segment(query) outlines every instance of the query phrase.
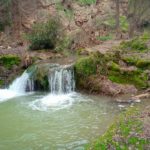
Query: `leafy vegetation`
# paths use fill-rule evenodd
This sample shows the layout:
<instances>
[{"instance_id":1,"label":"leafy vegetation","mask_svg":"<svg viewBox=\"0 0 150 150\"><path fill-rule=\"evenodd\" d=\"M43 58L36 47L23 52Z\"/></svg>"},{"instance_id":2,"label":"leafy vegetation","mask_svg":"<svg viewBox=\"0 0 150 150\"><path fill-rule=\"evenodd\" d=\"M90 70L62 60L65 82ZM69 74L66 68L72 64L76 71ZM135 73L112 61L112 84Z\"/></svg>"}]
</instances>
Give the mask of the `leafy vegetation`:
<instances>
[{"instance_id":1,"label":"leafy vegetation","mask_svg":"<svg viewBox=\"0 0 150 150\"><path fill-rule=\"evenodd\" d=\"M116 55L117 54L112 55L106 54L101 54L97 52L85 58L82 58L77 61L75 65L75 69L77 78L77 85L80 85L80 82L82 82L81 86L82 84L83 86L83 80L84 78L86 82L86 79L93 75L103 75L108 77L108 79L116 83L123 84L129 84L134 85L138 88L140 89L147 88L148 86L148 75L145 71L144 69L147 69L150 65L149 61L144 60L146 61L140 59L136 60L129 57L123 59L125 63L127 63L127 65L132 65L135 67L131 68L125 68L120 66L118 62L122 60L122 58L118 58L121 57Z\"/></svg>"},{"instance_id":2,"label":"leafy vegetation","mask_svg":"<svg viewBox=\"0 0 150 150\"><path fill-rule=\"evenodd\" d=\"M128 21L127 20L126 16L120 16L120 25L121 31L126 32L128 31L129 25ZM115 29L116 23L116 22L114 17L111 17L109 18L102 23L103 24L109 28L114 29Z\"/></svg>"},{"instance_id":3,"label":"leafy vegetation","mask_svg":"<svg viewBox=\"0 0 150 150\"><path fill-rule=\"evenodd\" d=\"M30 43L30 47L28 47L32 50L49 49L54 49L58 43L60 39L60 33L61 35L60 27L60 23L58 19L52 18L50 19L45 23L38 23L34 25L33 26L31 33L27 34L27 38Z\"/></svg>"},{"instance_id":4,"label":"leafy vegetation","mask_svg":"<svg viewBox=\"0 0 150 150\"><path fill-rule=\"evenodd\" d=\"M97 37L98 40L103 41L107 41L112 39L113 38L112 35L106 35L108 36L103 36Z\"/></svg>"},{"instance_id":5,"label":"leafy vegetation","mask_svg":"<svg viewBox=\"0 0 150 150\"><path fill-rule=\"evenodd\" d=\"M92 145L87 146L87 150L105 150L112 149L121 150L125 150L130 149L128 148L142 150L147 148L148 144L150 144L150 141L147 139L142 137L141 135L143 131L143 126L142 121L138 118L140 118L139 110L135 108L129 108L126 112L122 113L117 119L116 117L116 122L109 128L107 132L103 135L96 141L91 144Z\"/></svg>"},{"instance_id":6,"label":"leafy vegetation","mask_svg":"<svg viewBox=\"0 0 150 150\"><path fill-rule=\"evenodd\" d=\"M108 78L112 81L117 83L126 84L132 84L136 86L138 88L147 88L148 86L148 82L147 84L148 79L148 75L142 71L138 69L139 70L134 70L130 71L126 70L119 70L119 71L112 69L114 70L110 70L108 74Z\"/></svg>"},{"instance_id":7,"label":"leafy vegetation","mask_svg":"<svg viewBox=\"0 0 150 150\"><path fill-rule=\"evenodd\" d=\"M142 51L148 50L148 47L145 41L140 38L135 38L129 41L125 41L121 43L121 48L127 50Z\"/></svg>"},{"instance_id":8,"label":"leafy vegetation","mask_svg":"<svg viewBox=\"0 0 150 150\"><path fill-rule=\"evenodd\" d=\"M12 69L10 68L13 67L15 65L19 65L20 61L21 61L19 57L12 55L3 55L5 56L0 56L0 64L8 69Z\"/></svg>"},{"instance_id":9,"label":"leafy vegetation","mask_svg":"<svg viewBox=\"0 0 150 150\"><path fill-rule=\"evenodd\" d=\"M89 5L97 3L96 2L96 0L77 0L80 4L85 5Z\"/></svg>"}]
</instances>

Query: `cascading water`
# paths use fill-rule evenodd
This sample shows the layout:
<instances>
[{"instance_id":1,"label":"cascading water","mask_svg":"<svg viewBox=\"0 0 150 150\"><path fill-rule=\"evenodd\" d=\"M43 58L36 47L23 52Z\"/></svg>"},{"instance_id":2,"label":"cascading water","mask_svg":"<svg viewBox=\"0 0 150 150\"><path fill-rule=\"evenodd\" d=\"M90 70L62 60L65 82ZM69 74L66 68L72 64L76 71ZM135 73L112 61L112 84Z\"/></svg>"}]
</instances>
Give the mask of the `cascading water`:
<instances>
[{"instance_id":1,"label":"cascading water","mask_svg":"<svg viewBox=\"0 0 150 150\"><path fill-rule=\"evenodd\" d=\"M29 74L25 71L20 77L16 78L13 82L9 87L8 89L0 89L0 101L2 101L18 96L24 95L26 93L26 89L27 85L30 80L29 78Z\"/></svg>"},{"instance_id":2,"label":"cascading water","mask_svg":"<svg viewBox=\"0 0 150 150\"><path fill-rule=\"evenodd\" d=\"M51 70L50 69L49 76L49 80L50 90L51 94L65 94L73 92L75 88L74 74L73 69L69 66L64 66Z\"/></svg>"},{"instance_id":3,"label":"cascading water","mask_svg":"<svg viewBox=\"0 0 150 150\"><path fill-rule=\"evenodd\" d=\"M75 93L75 91L74 93L75 88L74 71L72 66L68 65L63 65L65 66L56 66L52 68L49 69L48 77L49 81L50 94L49 94L41 99L39 99L35 101L30 105L33 109L40 110L47 110L48 107L52 107L50 108L57 110L55 109L60 109L71 105L75 99L73 97Z\"/></svg>"},{"instance_id":4,"label":"cascading water","mask_svg":"<svg viewBox=\"0 0 150 150\"><path fill-rule=\"evenodd\" d=\"M48 76L49 85L50 93L46 96L39 100L39 98L36 102L35 100L33 106L36 107L38 106L43 109L47 108L47 106L57 107L59 106L63 107L72 104L73 100L75 100L71 97L74 95L75 86L74 75L73 67L70 65L63 65L63 66L56 64L49 64L47 76ZM6 100L14 97L23 95L27 93L29 91L34 91L35 86L34 82L34 78L37 70L31 71L28 70L28 72L26 71L11 84L8 89L0 89L0 101ZM45 65L46 67L48 66L46 65Z\"/></svg>"},{"instance_id":5,"label":"cascading water","mask_svg":"<svg viewBox=\"0 0 150 150\"><path fill-rule=\"evenodd\" d=\"M9 86L9 90L13 91L17 93L25 93L26 91L27 84L29 80L29 74L25 71L21 76L14 80L12 84Z\"/></svg>"}]
</instances>

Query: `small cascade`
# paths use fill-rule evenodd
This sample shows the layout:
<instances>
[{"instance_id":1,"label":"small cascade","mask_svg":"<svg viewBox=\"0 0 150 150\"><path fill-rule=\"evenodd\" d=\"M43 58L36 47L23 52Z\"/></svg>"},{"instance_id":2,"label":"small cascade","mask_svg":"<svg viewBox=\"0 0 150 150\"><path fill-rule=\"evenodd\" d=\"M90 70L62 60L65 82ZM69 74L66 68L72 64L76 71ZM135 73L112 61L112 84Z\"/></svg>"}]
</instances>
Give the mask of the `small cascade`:
<instances>
[{"instance_id":1,"label":"small cascade","mask_svg":"<svg viewBox=\"0 0 150 150\"><path fill-rule=\"evenodd\" d=\"M29 79L30 81L29 76L29 74L25 71L20 77L16 78L13 82L9 87L8 89L0 89L0 102L3 101L8 100L6 99L11 99L11 98L23 95L26 93L26 89Z\"/></svg>"},{"instance_id":2,"label":"small cascade","mask_svg":"<svg viewBox=\"0 0 150 150\"><path fill-rule=\"evenodd\" d=\"M47 84L47 90L48 88L48 83L50 92L49 95L57 96L57 97L59 100L58 96L60 96L72 93L75 89L74 72L73 67L68 65L63 65L63 66L56 64L50 64L45 66L45 64L43 64L42 68L47 69L47 71L43 73L44 75L42 79L40 75L40 80L37 80L37 77L39 77L38 71L41 71L41 69L39 66L35 69L33 70L31 69L26 71L19 77L15 79L8 89L0 89L0 101L1 101L26 94L26 92L36 91L37 87L36 88L37 82L39 85L46 82ZM37 90L41 90L40 88Z\"/></svg>"},{"instance_id":3,"label":"small cascade","mask_svg":"<svg viewBox=\"0 0 150 150\"><path fill-rule=\"evenodd\" d=\"M51 94L65 94L73 92L75 89L74 73L73 68L70 66L61 66L50 70L49 75L49 80L50 90Z\"/></svg>"},{"instance_id":4,"label":"small cascade","mask_svg":"<svg viewBox=\"0 0 150 150\"><path fill-rule=\"evenodd\" d=\"M25 71L21 76L14 80L12 84L9 86L9 90L13 91L17 93L21 93L19 94L24 93L26 92L26 89L29 82L30 84L29 74Z\"/></svg>"}]
</instances>

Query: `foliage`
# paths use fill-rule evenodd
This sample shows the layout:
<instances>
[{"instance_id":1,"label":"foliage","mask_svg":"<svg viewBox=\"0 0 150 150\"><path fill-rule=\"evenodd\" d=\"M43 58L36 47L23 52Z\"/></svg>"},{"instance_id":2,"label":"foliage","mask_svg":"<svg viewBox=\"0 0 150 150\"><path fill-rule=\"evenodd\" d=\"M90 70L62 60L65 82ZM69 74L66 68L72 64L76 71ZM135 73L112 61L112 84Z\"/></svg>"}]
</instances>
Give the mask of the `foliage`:
<instances>
[{"instance_id":1,"label":"foliage","mask_svg":"<svg viewBox=\"0 0 150 150\"><path fill-rule=\"evenodd\" d=\"M85 5L89 5L97 3L96 2L96 0L77 0L80 4Z\"/></svg>"},{"instance_id":2,"label":"foliage","mask_svg":"<svg viewBox=\"0 0 150 150\"><path fill-rule=\"evenodd\" d=\"M121 43L121 48L125 50L129 50L142 51L148 50L148 47L145 41L140 38L135 38L129 41L125 41Z\"/></svg>"},{"instance_id":3,"label":"foliage","mask_svg":"<svg viewBox=\"0 0 150 150\"><path fill-rule=\"evenodd\" d=\"M81 58L80 61L79 59L75 65L75 67L76 71L80 74L84 74L84 76L88 76L96 73L96 65L94 59L90 57L85 57L87 58Z\"/></svg>"},{"instance_id":4,"label":"foliage","mask_svg":"<svg viewBox=\"0 0 150 150\"><path fill-rule=\"evenodd\" d=\"M139 110L135 108L129 108L126 112L122 113L117 119L116 117L116 121L107 131L107 132L96 141L91 144L92 145L87 146L87 149L90 150L101 150L99 149L106 150L111 149L122 150L126 150L130 147L134 149L138 149L141 150L145 149L148 144L150 144L150 143L148 140L148 139L143 138L139 135L142 133L143 127L142 122L139 118L140 114L138 112Z\"/></svg>"},{"instance_id":5,"label":"foliage","mask_svg":"<svg viewBox=\"0 0 150 150\"><path fill-rule=\"evenodd\" d=\"M148 42L146 41L150 40L150 35L149 31L145 31L147 32L143 31L145 32L141 35L140 39L144 41L144 42Z\"/></svg>"},{"instance_id":6,"label":"foliage","mask_svg":"<svg viewBox=\"0 0 150 150\"><path fill-rule=\"evenodd\" d=\"M58 43L60 39L61 35L59 34L61 34L60 27L60 23L58 19L52 18L50 19L45 23L38 23L34 25L33 26L31 33L27 34L27 38L30 43L30 49L32 50L49 49L54 49Z\"/></svg>"},{"instance_id":7,"label":"foliage","mask_svg":"<svg viewBox=\"0 0 150 150\"><path fill-rule=\"evenodd\" d=\"M5 56L0 56L0 64L9 69L11 69L11 67L13 67L15 65L19 65L20 61L21 61L19 57L18 56L10 55L3 55Z\"/></svg>"},{"instance_id":8,"label":"foliage","mask_svg":"<svg viewBox=\"0 0 150 150\"><path fill-rule=\"evenodd\" d=\"M138 58L131 56L127 56L129 57L122 57L122 60L126 63L128 64L126 65L133 65L133 66L137 64Z\"/></svg>"},{"instance_id":9,"label":"foliage","mask_svg":"<svg viewBox=\"0 0 150 150\"><path fill-rule=\"evenodd\" d=\"M150 60L147 60L141 59L137 61L136 66L142 69L150 69Z\"/></svg>"},{"instance_id":10,"label":"foliage","mask_svg":"<svg viewBox=\"0 0 150 150\"><path fill-rule=\"evenodd\" d=\"M121 31L126 32L128 31L129 25L128 21L126 17L127 16L120 16L120 25ZM109 18L102 23L109 28L114 29L115 29L116 23L116 21L114 17L111 17Z\"/></svg>"},{"instance_id":11,"label":"foliage","mask_svg":"<svg viewBox=\"0 0 150 150\"><path fill-rule=\"evenodd\" d=\"M109 73L108 78L112 81L117 83L126 84L132 84L136 86L138 88L147 88L148 86L147 79L148 81L148 75L142 71L138 69L138 70L129 71L127 70L122 70L118 71L110 70Z\"/></svg>"},{"instance_id":12,"label":"foliage","mask_svg":"<svg viewBox=\"0 0 150 150\"><path fill-rule=\"evenodd\" d=\"M4 81L0 79L0 86L4 84Z\"/></svg>"},{"instance_id":13,"label":"foliage","mask_svg":"<svg viewBox=\"0 0 150 150\"><path fill-rule=\"evenodd\" d=\"M63 12L65 16L70 20L72 20L74 16L74 14L73 9L64 7L62 4L63 3L58 3L57 2L56 7L59 12L60 10L62 14Z\"/></svg>"},{"instance_id":14,"label":"foliage","mask_svg":"<svg viewBox=\"0 0 150 150\"><path fill-rule=\"evenodd\" d=\"M64 36L66 37L61 38L57 44L55 50L58 51L65 51L71 49L71 47L72 41L70 37Z\"/></svg>"},{"instance_id":15,"label":"foliage","mask_svg":"<svg viewBox=\"0 0 150 150\"><path fill-rule=\"evenodd\" d=\"M101 36L96 38L101 41L105 41L112 40L113 36L112 38L112 35L109 35L105 36Z\"/></svg>"},{"instance_id":16,"label":"foliage","mask_svg":"<svg viewBox=\"0 0 150 150\"><path fill-rule=\"evenodd\" d=\"M111 69L113 71L120 71L120 67L117 63L113 62L110 62L112 63L108 64L109 69Z\"/></svg>"},{"instance_id":17,"label":"foliage","mask_svg":"<svg viewBox=\"0 0 150 150\"><path fill-rule=\"evenodd\" d=\"M134 56L135 57L131 56L129 57L123 57L122 60L129 65L132 65L137 67L143 70L144 69L150 69L150 60L148 59L146 59L138 58Z\"/></svg>"},{"instance_id":18,"label":"foliage","mask_svg":"<svg viewBox=\"0 0 150 150\"><path fill-rule=\"evenodd\" d=\"M105 54L95 53L87 57L79 59L75 64L75 71L77 78L77 85L81 85L80 84L81 81L82 83L84 78L84 81L93 75L102 75L106 76L112 81L116 83L127 84L135 85L135 86L140 89L149 87L148 86L148 74L143 70L146 69L149 67L149 61L142 61L141 59L135 60L131 57L125 58L119 58L118 54L111 55L107 54ZM134 67L130 69L131 68L124 68L119 65L119 61L120 61L123 60L127 65L131 65L136 66L139 68Z\"/></svg>"}]
</instances>

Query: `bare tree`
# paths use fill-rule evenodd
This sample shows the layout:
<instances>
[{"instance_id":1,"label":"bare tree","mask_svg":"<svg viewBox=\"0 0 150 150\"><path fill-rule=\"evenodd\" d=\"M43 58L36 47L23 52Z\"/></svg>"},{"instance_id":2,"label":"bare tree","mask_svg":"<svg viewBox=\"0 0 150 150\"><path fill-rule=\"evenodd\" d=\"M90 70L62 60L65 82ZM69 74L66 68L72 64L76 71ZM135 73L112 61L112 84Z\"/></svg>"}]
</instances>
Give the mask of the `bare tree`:
<instances>
[{"instance_id":1,"label":"bare tree","mask_svg":"<svg viewBox=\"0 0 150 150\"><path fill-rule=\"evenodd\" d=\"M120 33L120 0L115 0L116 9L116 13L115 17L116 21L116 34L117 32L116 36L118 37Z\"/></svg>"},{"instance_id":2,"label":"bare tree","mask_svg":"<svg viewBox=\"0 0 150 150\"><path fill-rule=\"evenodd\" d=\"M149 19L150 19L150 14L149 16L150 10L150 1L148 0L129 0L128 12L129 28L129 36L131 39L134 35L135 31L137 31L141 28L140 27L144 22L144 20Z\"/></svg>"}]
</instances>

